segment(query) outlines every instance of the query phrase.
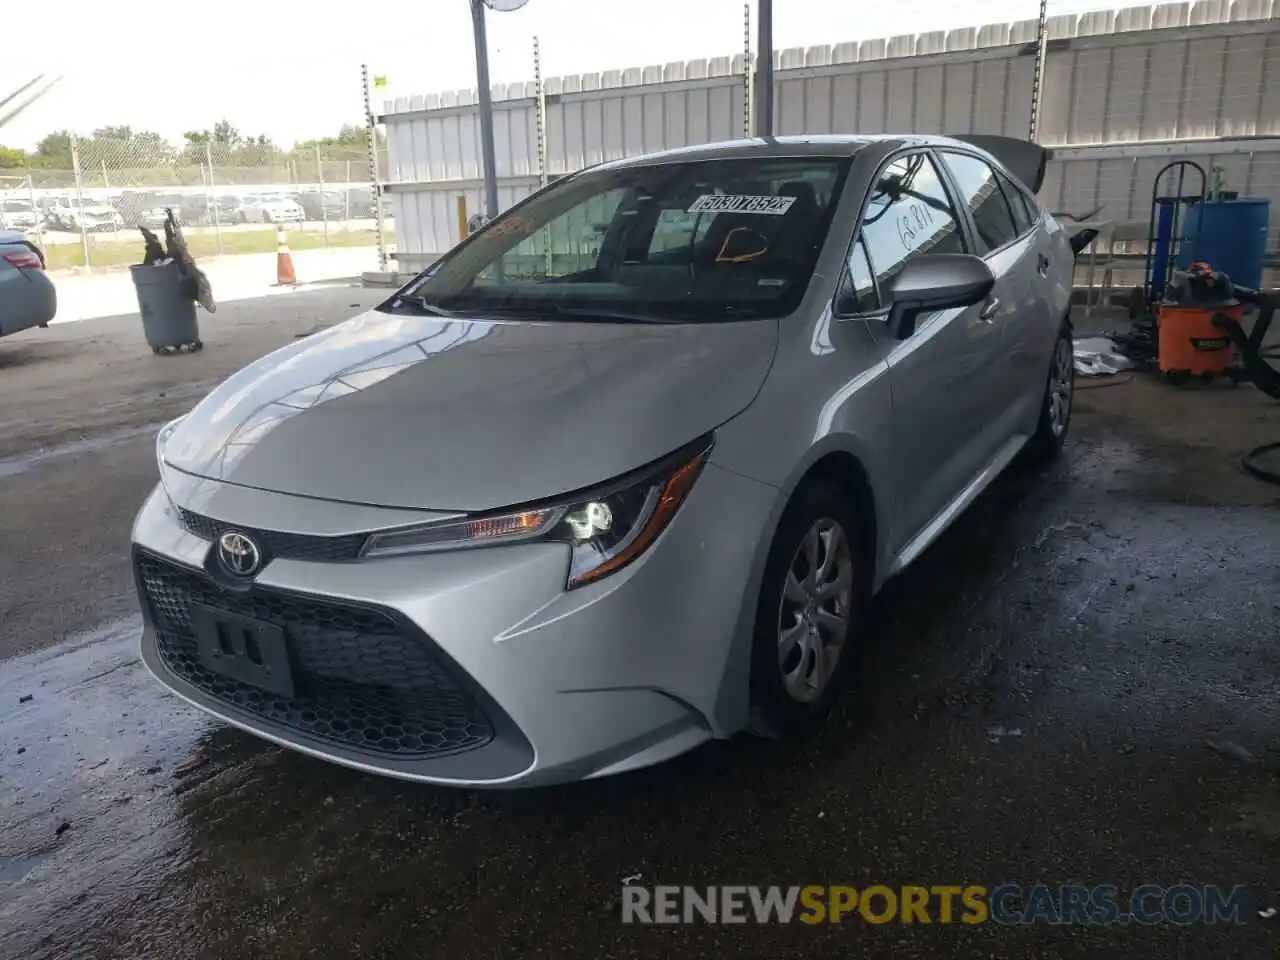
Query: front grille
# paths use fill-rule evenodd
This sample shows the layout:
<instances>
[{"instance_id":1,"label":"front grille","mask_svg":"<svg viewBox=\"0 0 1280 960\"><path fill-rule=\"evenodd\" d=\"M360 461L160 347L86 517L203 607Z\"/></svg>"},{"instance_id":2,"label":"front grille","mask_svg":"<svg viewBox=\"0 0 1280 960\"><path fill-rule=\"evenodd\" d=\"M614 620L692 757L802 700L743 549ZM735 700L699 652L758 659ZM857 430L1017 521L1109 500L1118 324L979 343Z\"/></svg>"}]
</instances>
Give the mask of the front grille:
<instances>
[{"instance_id":1,"label":"front grille","mask_svg":"<svg viewBox=\"0 0 1280 960\"><path fill-rule=\"evenodd\" d=\"M375 610L255 586L244 592L225 591L206 575L141 554L137 560L142 588L152 616L159 652L169 670L212 697L263 719L320 740L377 753L406 757L440 757L475 749L493 740L495 728L476 700L459 685L431 651L429 641L418 638L387 615ZM198 603L285 626L296 694L287 698L212 672L202 665L190 616L191 603Z\"/></svg>"},{"instance_id":2,"label":"front grille","mask_svg":"<svg viewBox=\"0 0 1280 960\"><path fill-rule=\"evenodd\" d=\"M367 537L364 533L337 536L317 536L247 528L227 523L184 509L180 509L180 523L189 533L212 542L225 531L234 529L253 538L267 558L276 558L320 562L333 562L352 561L358 558Z\"/></svg>"}]
</instances>

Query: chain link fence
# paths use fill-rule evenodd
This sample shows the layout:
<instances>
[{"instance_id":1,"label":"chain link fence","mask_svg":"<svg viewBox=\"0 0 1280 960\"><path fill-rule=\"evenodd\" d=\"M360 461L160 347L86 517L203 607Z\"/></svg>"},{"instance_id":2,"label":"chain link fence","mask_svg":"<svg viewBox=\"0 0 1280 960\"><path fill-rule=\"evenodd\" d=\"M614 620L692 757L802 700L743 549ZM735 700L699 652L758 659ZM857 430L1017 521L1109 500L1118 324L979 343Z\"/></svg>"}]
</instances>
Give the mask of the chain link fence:
<instances>
[{"instance_id":1,"label":"chain link fence","mask_svg":"<svg viewBox=\"0 0 1280 960\"><path fill-rule=\"evenodd\" d=\"M45 251L51 269L104 268L137 263L141 249L140 226L161 233L169 210L181 225L195 257L276 251L277 228L284 227L292 250L379 246L378 222L365 125L348 125L336 138L286 150L263 138L244 139L221 124L207 135L189 134L180 145L153 134L135 134L126 128L105 128L83 136L68 132L62 142L45 143L47 154L31 169L0 169L0 228L20 230L34 236ZM382 243L390 242L393 226L383 199Z\"/></svg>"}]
</instances>

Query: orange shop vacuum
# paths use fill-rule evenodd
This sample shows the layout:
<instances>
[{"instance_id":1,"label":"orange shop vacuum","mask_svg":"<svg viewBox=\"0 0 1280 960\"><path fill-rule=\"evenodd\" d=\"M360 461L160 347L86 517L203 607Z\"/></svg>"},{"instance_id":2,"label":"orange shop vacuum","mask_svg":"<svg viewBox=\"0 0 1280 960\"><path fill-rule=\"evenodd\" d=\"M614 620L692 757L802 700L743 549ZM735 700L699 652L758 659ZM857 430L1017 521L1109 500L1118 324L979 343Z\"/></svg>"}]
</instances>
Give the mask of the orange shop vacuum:
<instances>
[{"instance_id":1,"label":"orange shop vacuum","mask_svg":"<svg viewBox=\"0 0 1280 960\"><path fill-rule=\"evenodd\" d=\"M1220 315L1240 323L1247 305L1236 297L1230 280L1224 273L1213 270L1208 263L1198 262L1190 265L1186 271L1175 270L1158 310L1158 368L1165 378L1175 383L1184 383L1196 376L1207 381L1223 375L1236 383L1241 377L1238 353L1232 339L1215 323L1214 318Z\"/></svg>"}]
</instances>

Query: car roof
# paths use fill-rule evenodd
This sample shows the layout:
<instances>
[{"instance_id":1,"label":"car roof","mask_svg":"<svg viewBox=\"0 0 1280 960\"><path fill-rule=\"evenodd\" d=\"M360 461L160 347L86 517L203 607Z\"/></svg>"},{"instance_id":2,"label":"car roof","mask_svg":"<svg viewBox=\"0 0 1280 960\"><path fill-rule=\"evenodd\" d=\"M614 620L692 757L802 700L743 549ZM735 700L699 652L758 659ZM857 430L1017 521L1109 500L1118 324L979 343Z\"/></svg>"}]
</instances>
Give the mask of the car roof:
<instances>
[{"instance_id":1,"label":"car roof","mask_svg":"<svg viewBox=\"0 0 1280 960\"><path fill-rule=\"evenodd\" d=\"M947 136L900 133L858 135L803 135L740 139L678 148L635 157L605 162L588 169L621 169L672 162L763 157L850 157L867 146L877 144L892 148L910 146L947 146L972 149L973 145Z\"/></svg>"}]
</instances>

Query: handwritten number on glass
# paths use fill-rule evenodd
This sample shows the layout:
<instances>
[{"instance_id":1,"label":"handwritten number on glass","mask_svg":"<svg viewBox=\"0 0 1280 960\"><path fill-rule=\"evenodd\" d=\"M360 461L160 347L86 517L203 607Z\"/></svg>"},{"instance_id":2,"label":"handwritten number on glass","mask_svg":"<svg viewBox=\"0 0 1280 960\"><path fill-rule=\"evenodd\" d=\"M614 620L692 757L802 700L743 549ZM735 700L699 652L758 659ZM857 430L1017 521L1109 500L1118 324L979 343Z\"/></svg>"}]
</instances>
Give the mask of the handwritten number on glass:
<instances>
[{"instance_id":1,"label":"handwritten number on glass","mask_svg":"<svg viewBox=\"0 0 1280 960\"><path fill-rule=\"evenodd\" d=\"M916 203L910 206L897 220L899 238L905 250L911 253L917 247L917 238L928 228L933 226L935 222L932 212L926 204Z\"/></svg>"}]
</instances>

